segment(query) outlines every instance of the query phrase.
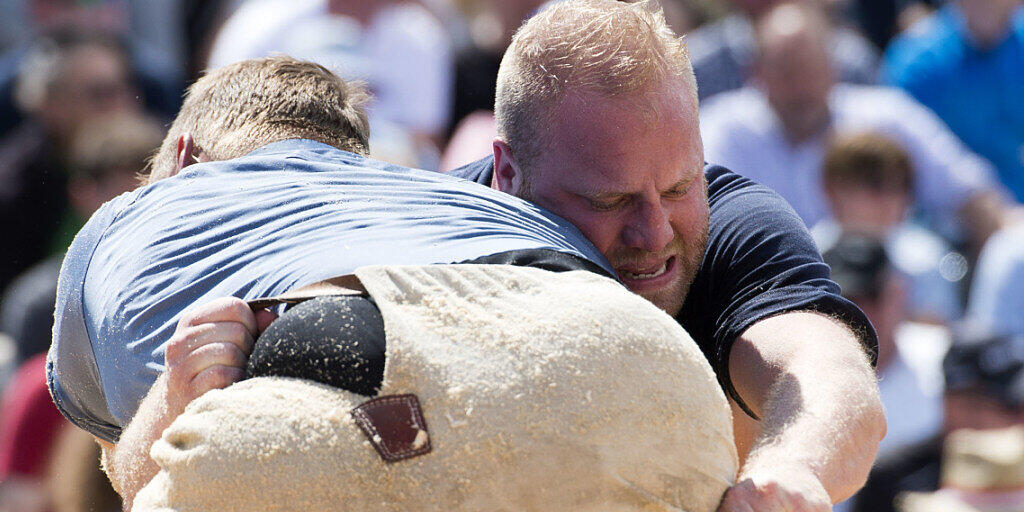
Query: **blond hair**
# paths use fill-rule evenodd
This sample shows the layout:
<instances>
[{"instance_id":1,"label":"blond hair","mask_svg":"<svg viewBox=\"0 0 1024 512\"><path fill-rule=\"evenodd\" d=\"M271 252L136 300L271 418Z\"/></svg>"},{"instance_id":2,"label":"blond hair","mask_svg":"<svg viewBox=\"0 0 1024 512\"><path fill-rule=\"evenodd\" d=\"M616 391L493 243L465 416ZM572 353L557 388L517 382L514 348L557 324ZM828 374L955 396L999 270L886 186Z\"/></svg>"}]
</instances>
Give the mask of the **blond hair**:
<instances>
[{"instance_id":1,"label":"blond hair","mask_svg":"<svg viewBox=\"0 0 1024 512\"><path fill-rule=\"evenodd\" d=\"M170 128L158 152L151 161L150 183L172 175L175 169L178 138L186 132L191 133L196 145L213 160L225 160L242 156L271 142L294 138L312 139L348 151L364 154L368 151L369 125L364 107L370 96L360 84L345 81L320 65L283 56L242 61L212 71L194 83L189 89L180 112Z\"/></svg>"},{"instance_id":2,"label":"blond hair","mask_svg":"<svg viewBox=\"0 0 1024 512\"><path fill-rule=\"evenodd\" d=\"M526 22L517 32L502 61L498 76L495 111L499 135L510 146L521 165L535 158L543 148L544 136L539 128L548 125L555 105L568 91L596 93L608 97L618 97L651 91L666 85L673 79L680 80L695 111L697 107L697 86L685 44L668 26L660 7L654 0L632 3L609 0L567 0L550 6Z\"/></svg>"}]
</instances>

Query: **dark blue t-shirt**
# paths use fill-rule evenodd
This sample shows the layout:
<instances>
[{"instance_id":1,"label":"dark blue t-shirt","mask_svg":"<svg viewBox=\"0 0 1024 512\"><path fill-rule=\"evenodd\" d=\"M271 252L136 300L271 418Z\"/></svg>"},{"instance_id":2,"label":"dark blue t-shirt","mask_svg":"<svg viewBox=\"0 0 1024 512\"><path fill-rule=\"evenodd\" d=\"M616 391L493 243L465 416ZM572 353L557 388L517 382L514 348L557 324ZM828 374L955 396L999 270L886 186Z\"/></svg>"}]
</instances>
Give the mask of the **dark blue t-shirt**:
<instances>
[{"instance_id":1,"label":"dark blue t-shirt","mask_svg":"<svg viewBox=\"0 0 1024 512\"><path fill-rule=\"evenodd\" d=\"M756 321L787 311L812 310L842 319L858 334L874 361L877 351L877 337L867 317L851 302L841 297L838 285L830 279L830 269L823 261L805 225L786 201L770 189L720 166L706 165L704 170L707 181L710 211L708 243L702 263L680 312L676 318L699 346L714 368L720 383L730 396L747 409L732 385L728 369L729 352L735 339ZM488 157L455 170L451 174L489 186L493 175L493 157Z\"/></svg>"}]
</instances>

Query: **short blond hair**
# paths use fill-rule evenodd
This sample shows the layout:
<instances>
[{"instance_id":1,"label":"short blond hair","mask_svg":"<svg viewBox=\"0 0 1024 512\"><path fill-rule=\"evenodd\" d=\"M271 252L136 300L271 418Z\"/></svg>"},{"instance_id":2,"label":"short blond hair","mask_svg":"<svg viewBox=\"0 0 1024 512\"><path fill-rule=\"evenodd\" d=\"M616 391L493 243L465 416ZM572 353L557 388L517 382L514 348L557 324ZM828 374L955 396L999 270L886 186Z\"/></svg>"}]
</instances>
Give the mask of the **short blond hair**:
<instances>
[{"instance_id":1,"label":"short blond hair","mask_svg":"<svg viewBox=\"0 0 1024 512\"><path fill-rule=\"evenodd\" d=\"M281 140L296 138L312 139L348 151L364 154L368 151L369 125L365 108L370 96L361 84L343 80L321 65L284 56L276 56L238 62L212 71L195 82L189 89L180 112L170 128L158 152L151 161L150 183L171 176L175 170L178 137L187 132L191 133L196 145L214 160L225 160L242 156L264 145Z\"/></svg>"},{"instance_id":2,"label":"short blond hair","mask_svg":"<svg viewBox=\"0 0 1024 512\"><path fill-rule=\"evenodd\" d=\"M512 149L520 164L534 159L543 149L544 136L540 128L549 124L554 107L567 91L597 93L611 98L652 91L673 79L681 80L696 112L697 104L697 86L685 44L668 26L659 5L654 0L632 3L609 0L567 0L553 4L529 20L518 30L501 63L498 76L495 113L499 135Z\"/></svg>"}]
</instances>

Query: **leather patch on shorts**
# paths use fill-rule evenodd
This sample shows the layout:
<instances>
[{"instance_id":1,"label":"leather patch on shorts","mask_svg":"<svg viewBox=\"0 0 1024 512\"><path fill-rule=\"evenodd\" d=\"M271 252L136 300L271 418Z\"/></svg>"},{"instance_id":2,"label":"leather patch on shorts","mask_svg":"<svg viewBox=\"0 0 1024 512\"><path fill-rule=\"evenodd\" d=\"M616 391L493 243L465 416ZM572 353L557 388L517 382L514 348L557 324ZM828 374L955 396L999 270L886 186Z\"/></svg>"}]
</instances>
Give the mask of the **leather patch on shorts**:
<instances>
[{"instance_id":1,"label":"leather patch on shorts","mask_svg":"<svg viewBox=\"0 0 1024 512\"><path fill-rule=\"evenodd\" d=\"M417 396L412 394L379 397L363 403L351 411L353 417L385 462L394 462L422 455L431 451L430 439Z\"/></svg>"}]
</instances>

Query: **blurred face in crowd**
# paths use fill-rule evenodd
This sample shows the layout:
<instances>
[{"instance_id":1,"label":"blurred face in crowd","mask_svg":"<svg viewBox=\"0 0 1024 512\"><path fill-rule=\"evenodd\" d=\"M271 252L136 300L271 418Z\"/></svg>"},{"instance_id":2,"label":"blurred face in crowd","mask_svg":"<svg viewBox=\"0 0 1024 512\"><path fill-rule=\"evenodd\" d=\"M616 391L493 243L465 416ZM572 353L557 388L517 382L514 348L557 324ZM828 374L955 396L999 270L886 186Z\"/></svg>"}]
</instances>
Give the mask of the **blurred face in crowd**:
<instances>
[{"instance_id":1,"label":"blurred face in crowd","mask_svg":"<svg viewBox=\"0 0 1024 512\"><path fill-rule=\"evenodd\" d=\"M133 190L139 185L138 169L132 168L116 168L101 176L91 177L84 177L74 176L69 180L68 189L68 197L73 210L83 219L87 218L106 202L125 192Z\"/></svg>"},{"instance_id":2,"label":"blurred face in crowd","mask_svg":"<svg viewBox=\"0 0 1024 512\"><path fill-rule=\"evenodd\" d=\"M964 16L965 22L973 42L979 46L985 48L996 45L1002 41L1008 33L1012 19L1012 14L1015 9L1021 6L1021 0L959 0L958 5Z\"/></svg>"},{"instance_id":3,"label":"blurred face in crowd","mask_svg":"<svg viewBox=\"0 0 1024 512\"><path fill-rule=\"evenodd\" d=\"M826 183L826 192L835 218L845 232L882 238L903 221L912 199L910 193L902 182L859 183L849 182L845 183Z\"/></svg>"},{"instance_id":4,"label":"blurred face in crowd","mask_svg":"<svg viewBox=\"0 0 1024 512\"><path fill-rule=\"evenodd\" d=\"M122 57L106 47L98 45L85 45L71 51L61 72L48 95L41 113L46 124L59 138L69 136L84 121L115 112L137 110L139 105L134 95L127 67Z\"/></svg>"},{"instance_id":5,"label":"blurred face in crowd","mask_svg":"<svg viewBox=\"0 0 1024 512\"><path fill-rule=\"evenodd\" d=\"M826 27L817 25L819 18L806 15L803 10L791 4L778 7L767 15L760 25L760 52L756 67L756 75L771 107L792 143L799 143L822 133L829 124L828 97L834 82L827 46Z\"/></svg>"},{"instance_id":6,"label":"blurred face in crowd","mask_svg":"<svg viewBox=\"0 0 1024 512\"><path fill-rule=\"evenodd\" d=\"M677 83L632 97L608 99L589 93L568 93L554 109L554 122L544 130L545 150L530 163L527 183L517 190L504 190L528 199L573 223L610 261L627 287L672 315L678 312L702 260L707 237L709 210L703 167L703 149L698 129L697 111L684 86Z\"/></svg>"},{"instance_id":7,"label":"blurred face in crowd","mask_svg":"<svg viewBox=\"0 0 1024 512\"><path fill-rule=\"evenodd\" d=\"M732 0L731 2L738 11L743 13L748 16L755 17L760 15L768 9L778 2L778 0Z\"/></svg>"}]
</instances>

